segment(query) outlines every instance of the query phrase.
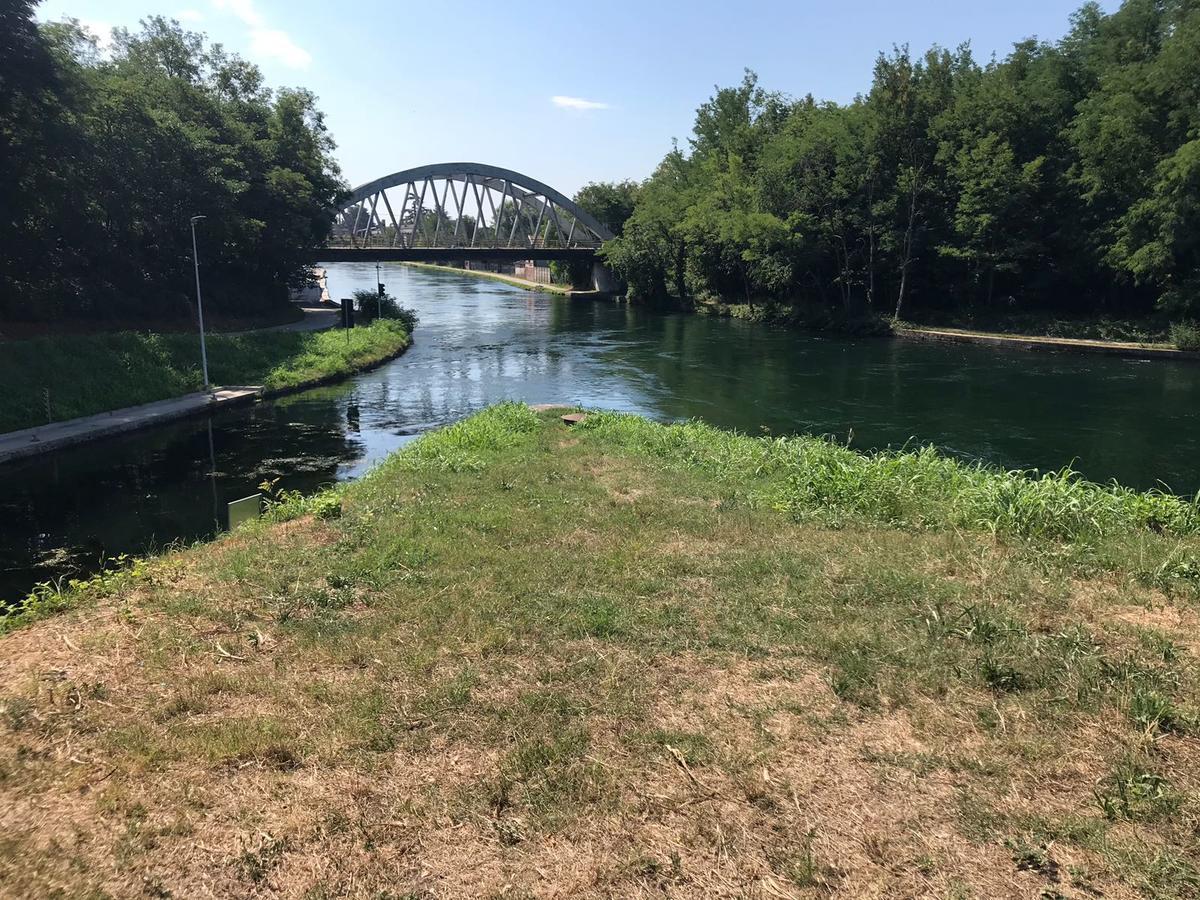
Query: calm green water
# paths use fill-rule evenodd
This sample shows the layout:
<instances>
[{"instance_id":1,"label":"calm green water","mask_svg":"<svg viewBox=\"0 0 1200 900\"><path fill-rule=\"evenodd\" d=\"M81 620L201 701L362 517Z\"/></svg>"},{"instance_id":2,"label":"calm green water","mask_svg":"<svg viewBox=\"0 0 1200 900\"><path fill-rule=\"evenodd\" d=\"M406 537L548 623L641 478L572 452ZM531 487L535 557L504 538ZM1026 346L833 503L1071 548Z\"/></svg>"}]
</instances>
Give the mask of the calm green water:
<instances>
[{"instance_id":1,"label":"calm green water","mask_svg":"<svg viewBox=\"0 0 1200 900\"><path fill-rule=\"evenodd\" d=\"M105 558L210 535L229 501L253 493L264 478L280 477L280 486L307 491L361 474L373 463L422 432L503 399L572 403L637 412L665 421L694 417L749 432L832 434L863 449L929 441L952 453L1009 467L1056 469L1071 463L1091 478L1190 493L1200 488L1200 366L884 340L819 339L733 321L651 313L611 303L573 302L467 276L387 265L383 276L391 291L422 316L414 347L399 360L342 384L267 403L0 467L0 600L16 598L37 581L96 569ZM329 265L333 296L375 284L373 264Z\"/></svg>"}]
</instances>

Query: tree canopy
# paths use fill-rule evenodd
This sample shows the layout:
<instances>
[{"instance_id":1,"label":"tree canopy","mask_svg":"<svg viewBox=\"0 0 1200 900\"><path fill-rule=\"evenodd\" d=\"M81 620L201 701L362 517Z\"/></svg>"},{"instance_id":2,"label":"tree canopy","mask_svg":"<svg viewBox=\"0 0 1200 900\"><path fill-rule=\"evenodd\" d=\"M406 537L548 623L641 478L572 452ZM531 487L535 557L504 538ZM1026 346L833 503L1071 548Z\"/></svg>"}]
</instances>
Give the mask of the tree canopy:
<instances>
[{"instance_id":1,"label":"tree canopy","mask_svg":"<svg viewBox=\"0 0 1200 900\"><path fill-rule=\"evenodd\" d=\"M1069 33L1057 43L1023 40L1007 57L980 65L966 46L914 54L904 46L878 56L869 90L849 104L824 103L765 90L751 71L739 85L720 89L698 111L687 148L675 148L636 193L636 203L604 253L635 295L647 299L719 298L732 302L821 302L853 312L870 309L903 315L911 310L951 307L1044 309L1062 312L1141 314L1158 307L1179 317L1200 314L1200 3L1195 0L1127 0L1111 15L1089 2L1073 16ZM593 184L588 194L600 198L606 192Z\"/></svg>"},{"instance_id":2,"label":"tree canopy","mask_svg":"<svg viewBox=\"0 0 1200 900\"><path fill-rule=\"evenodd\" d=\"M285 300L288 285L301 280L310 249L323 244L330 225L328 212L345 190L331 154L334 147L312 93L298 89L270 90L257 67L160 16L144 20L138 32L115 28L111 51L99 54L95 40L74 22L37 25L30 0L8 0L0 6L0 263L0 315L47 318L55 315L161 318L185 314L192 299L191 216L207 216L198 229L207 304L246 312Z\"/></svg>"}]
</instances>

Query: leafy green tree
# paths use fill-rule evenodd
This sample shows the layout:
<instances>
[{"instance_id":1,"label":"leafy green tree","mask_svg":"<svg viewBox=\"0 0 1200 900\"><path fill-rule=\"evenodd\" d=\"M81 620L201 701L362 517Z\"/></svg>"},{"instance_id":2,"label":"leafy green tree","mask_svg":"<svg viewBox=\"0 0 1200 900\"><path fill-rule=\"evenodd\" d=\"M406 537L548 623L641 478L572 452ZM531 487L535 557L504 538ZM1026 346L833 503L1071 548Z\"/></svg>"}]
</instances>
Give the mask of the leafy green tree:
<instances>
[{"instance_id":1,"label":"leafy green tree","mask_svg":"<svg viewBox=\"0 0 1200 900\"><path fill-rule=\"evenodd\" d=\"M898 274L894 315L900 318L909 287L912 265L924 255L927 227L936 217L938 177L937 165L939 124L953 105L956 78L975 69L968 50L962 47L956 55L936 48L914 63L907 47L895 49L891 56L879 55L867 104L874 120L869 139L881 182L875 214L881 221L880 242Z\"/></svg>"},{"instance_id":2,"label":"leafy green tree","mask_svg":"<svg viewBox=\"0 0 1200 900\"><path fill-rule=\"evenodd\" d=\"M299 281L313 250L323 244L330 227L328 211L345 191L331 153L334 148L312 94L302 90L268 91L257 68L159 16L145 20L139 30L114 29L112 52L103 58L76 22L36 26L29 4L18 4L14 12L5 7L0 122L6 134L4 169L17 175L5 183L5 208L16 212L0 226L0 313L163 318L188 312L192 299L192 254L189 218L207 216L198 230L209 289L205 298L215 307L248 311L286 301L288 285Z\"/></svg>"},{"instance_id":3,"label":"leafy green tree","mask_svg":"<svg viewBox=\"0 0 1200 900\"><path fill-rule=\"evenodd\" d=\"M1187 0L1127 0L1117 12L1107 17L1090 8L1076 25L1073 50L1094 85L1068 129L1078 161L1074 172L1088 207L1098 249L1108 265L1154 295L1161 305L1172 311L1200 309L1197 272L1200 261L1195 240L1198 196L1195 141L1200 138L1200 7Z\"/></svg>"},{"instance_id":4,"label":"leafy green tree","mask_svg":"<svg viewBox=\"0 0 1200 900\"><path fill-rule=\"evenodd\" d=\"M33 2L10 0L0 4L0 316L42 306L60 308L70 302L71 287L59 292L49 288L57 282L56 273L71 263L72 207L78 200L78 164L87 159L85 148L78 139L73 115L81 91L70 54L85 40L79 27L58 26L45 34L33 21Z\"/></svg>"},{"instance_id":5,"label":"leafy green tree","mask_svg":"<svg viewBox=\"0 0 1200 900\"><path fill-rule=\"evenodd\" d=\"M689 298L685 280L687 245L682 225L684 215L690 203L694 164L676 147L667 156L641 189L634 213L626 222L621 236L605 244L600 254L625 280L632 296L654 303L665 303L673 294L679 302Z\"/></svg>"},{"instance_id":6,"label":"leafy green tree","mask_svg":"<svg viewBox=\"0 0 1200 900\"><path fill-rule=\"evenodd\" d=\"M796 247L807 251L796 267L810 270L823 292L826 284L836 289L845 312L857 313L868 303L873 274L873 252L878 234L874 203L878 188L877 168L862 134L868 123L867 110L860 104L848 108L803 103L788 120L780 134L774 137L763 150L760 184L764 207L786 223Z\"/></svg>"},{"instance_id":7,"label":"leafy green tree","mask_svg":"<svg viewBox=\"0 0 1200 900\"><path fill-rule=\"evenodd\" d=\"M575 202L608 228L613 234L618 236L622 233L625 223L630 217L635 209L640 187L636 182L628 180L620 182L595 182L585 185L574 197Z\"/></svg>"},{"instance_id":8,"label":"leafy green tree","mask_svg":"<svg viewBox=\"0 0 1200 900\"><path fill-rule=\"evenodd\" d=\"M1175 153L1158 163L1149 196L1135 202L1121 219L1111 256L1140 283L1150 283L1160 287L1159 304L1173 314L1194 315L1200 311L1200 139L1185 142Z\"/></svg>"},{"instance_id":9,"label":"leafy green tree","mask_svg":"<svg viewBox=\"0 0 1200 900\"><path fill-rule=\"evenodd\" d=\"M979 66L965 46L953 51L935 47L920 56L901 46L877 58L869 93L845 105L793 99L762 87L752 71L732 87L720 88L698 109L687 153L677 148L639 192L623 234L605 253L629 283L631 295L827 304L852 314L876 307L901 315L966 308L1002 293L1023 311L1151 313L1155 304L1179 317L1200 312L1197 145L1200 135L1200 5L1194 0L1126 0L1111 14L1088 2L1072 17L1070 31L1057 43L1021 40L1006 57Z\"/></svg>"},{"instance_id":10,"label":"leafy green tree","mask_svg":"<svg viewBox=\"0 0 1200 900\"><path fill-rule=\"evenodd\" d=\"M1022 227L1024 218L1033 214L1031 202L1037 187L1043 160L1039 158L1022 166L1017 163L1011 147L998 135L990 133L974 144L958 151L952 170L958 196L953 222L957 242L944 245L939 249L947 256L963 260L967 265L973 282L986 284L986 301L990 305L993 299L997 273L1018 274L1034 249L1028 239L1029 229Z\"/></svg>"}]
</instances>

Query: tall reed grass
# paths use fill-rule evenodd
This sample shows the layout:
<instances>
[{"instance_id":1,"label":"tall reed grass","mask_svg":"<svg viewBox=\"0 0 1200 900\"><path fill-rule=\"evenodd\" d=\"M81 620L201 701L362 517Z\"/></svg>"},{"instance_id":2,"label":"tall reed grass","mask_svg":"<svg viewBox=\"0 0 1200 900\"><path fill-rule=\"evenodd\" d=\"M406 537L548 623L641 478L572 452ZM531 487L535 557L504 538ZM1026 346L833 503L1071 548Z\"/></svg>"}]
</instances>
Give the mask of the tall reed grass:
<instances>
[{"instance_id":1,"label":"tall reed grass","mask_svg":"<svg viewBox=\"0 0 1200 900\"><path fill-rule=\"evenodd\" d=\"M698 467L719 479L736 481L769 476L752 489L754 498L803 519L816 518L834 526L855 520L915 528L959 528L1021 537L1085 542L1132 529L1186 535L1200 532L1200 497L1184 498L1160 491L1139 492L1116 484L1102 485L1087 481L1069 468L1047 473L1003 469L960 461L927 446L912 450L860 453L826 439L811 437L756 438L722 430L697 422L661 426L630 414L594 413L582 425L621 445L640 451L668 465L681 464Z\"/></svg>"}]
</instances>

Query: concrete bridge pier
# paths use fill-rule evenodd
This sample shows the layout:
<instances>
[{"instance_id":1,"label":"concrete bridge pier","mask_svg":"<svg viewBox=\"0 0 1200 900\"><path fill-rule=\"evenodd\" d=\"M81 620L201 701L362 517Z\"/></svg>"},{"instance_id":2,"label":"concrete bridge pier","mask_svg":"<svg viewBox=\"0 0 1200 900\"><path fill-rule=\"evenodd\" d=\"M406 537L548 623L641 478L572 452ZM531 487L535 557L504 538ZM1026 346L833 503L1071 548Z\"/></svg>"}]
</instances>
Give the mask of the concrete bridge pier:
<instances>
[{"instance_id":1,"label":"concrete bridge pier","mask_svg":"<svg viewBox=\"0 0 1200 900\"><path fill-rule=\"evenodd\" d=\"M592 276L592 284L593 290L609 294L621 294L623 287L619 279L608 266L598 260L593 263Z\"/></svg>"}]
</instances>

